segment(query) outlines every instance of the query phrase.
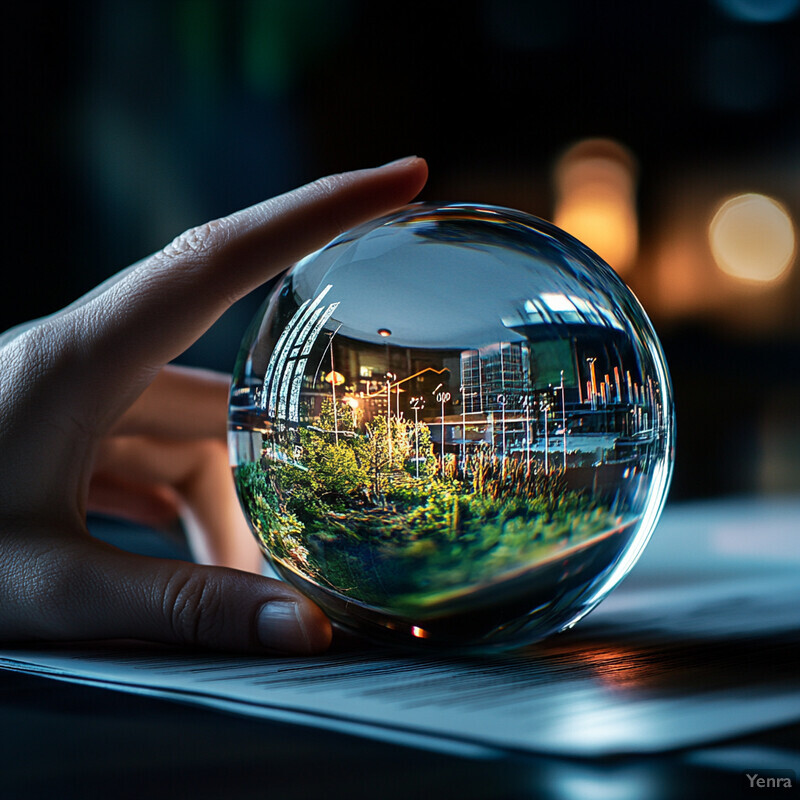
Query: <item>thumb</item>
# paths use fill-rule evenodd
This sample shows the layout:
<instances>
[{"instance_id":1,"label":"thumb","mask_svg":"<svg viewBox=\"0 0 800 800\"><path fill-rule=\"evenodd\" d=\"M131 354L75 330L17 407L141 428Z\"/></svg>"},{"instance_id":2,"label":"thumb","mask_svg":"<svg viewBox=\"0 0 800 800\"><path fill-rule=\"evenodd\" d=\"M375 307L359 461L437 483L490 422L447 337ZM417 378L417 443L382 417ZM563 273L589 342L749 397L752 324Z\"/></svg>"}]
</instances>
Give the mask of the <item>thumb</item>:
<instances>
[{"instance_id":1,"label":"thumb","mask_svg":"<svg viewBox=\"0 0 800 800\"><path fill-rule=\"evenodd\" d=\"M0 638L85 639L130 638L243 652L282 652L309 654L324 651L331 642L331 624L316 605L289 586L278 581L235 570L128 554L94 539L84 539L58 551L59 566L35 561L42 567L21 586L18 613L13 615L22 623L18 631L0 631ZM46 562L52 550L42 557Z\"/></svg>"}]
</instances>

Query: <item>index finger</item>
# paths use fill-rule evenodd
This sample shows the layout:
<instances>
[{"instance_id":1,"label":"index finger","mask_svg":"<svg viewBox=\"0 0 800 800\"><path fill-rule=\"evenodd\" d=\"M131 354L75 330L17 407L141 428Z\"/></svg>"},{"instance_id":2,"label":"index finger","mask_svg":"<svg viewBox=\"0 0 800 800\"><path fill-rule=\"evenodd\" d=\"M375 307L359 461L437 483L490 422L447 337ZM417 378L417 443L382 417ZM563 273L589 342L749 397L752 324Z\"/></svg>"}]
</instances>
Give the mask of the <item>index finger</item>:
<instances>
[{"instance_id":1,"label":"index finger","mask_svg":"<svg viewBox=\"0 0 800 800\"><path fill-rule=\"evenodd\" d=\"M104 291L61 318L59 323L73 327L70 338L81 341L81 352L104 379L93 386L93 400L115 404L123 387L139 391L161 366L181 353L196 340L233 302L345 230L410 202L424 185L428 169L423 159L411 157L381 167L327 177L288 193L184 233L163 250L136 266ZM131 401L129 395L121 409Z\"/></svg>"}]
</instances>

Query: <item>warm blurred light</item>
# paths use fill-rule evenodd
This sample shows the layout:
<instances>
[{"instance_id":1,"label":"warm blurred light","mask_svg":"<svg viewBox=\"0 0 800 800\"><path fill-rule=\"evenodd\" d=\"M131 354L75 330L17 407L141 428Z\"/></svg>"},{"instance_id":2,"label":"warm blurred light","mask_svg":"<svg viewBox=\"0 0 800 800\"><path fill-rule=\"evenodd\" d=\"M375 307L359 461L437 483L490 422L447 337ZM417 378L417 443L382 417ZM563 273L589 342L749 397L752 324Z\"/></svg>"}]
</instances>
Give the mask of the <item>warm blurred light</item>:
<instances>
[{"instance_id":1,"label":"warm blurred light","mask_svg":"<svg viewBox=\"0 0 800 800\"><path fill-rule=\"evenodd\" d=\"M652 659L646 653L638 652L630 648L616 647L599 645L591 650L582 650L578 658L590 668L595 678L608 688L618 690L641 689L657 680L659 673Z\"/></svg>"},{"instance_id":2,"label":"warm blurred light","mask_svg":"<svg viewBox=\"0 0 800 800\"><path fill-rule=\"evenodd\" d=\"M325 375L324 380L330 384L338 386L343 384L346 380L344 375L336 371L332 371Z\"/></svg>"},{"instance_id":3,"label":"warm blurred light","mask_svg":"<svg viewBox=\"0 0 800 800\"><path fill-rule=\"evenodd\" d=\"M386 338L391 336L391 330L385 328L377 329L377 333L381 336Z\"/></svg>"},{"instance_id":4,"label":"warm blurred light","mask_svg":"<svg viewBox=\"0 0 800 800\"><path fill-rule=\"evenodd\" d=\"M346 397L344 402L354 410L359 408L359 402L356 398Z\"/></svg>"},{"instance_id":5,"label":"warm blurred light","mask_svg":"<svg viewBox=\"0 0 800 800\"><path fill-rule=\"evenodd\" d=\"M768 282L777 280L787 271L793 261L796 247L794 227L790 216L786 209L773 199L760 194L749 193L736 196L724 201L716 212L709 226L709 242L715 262L722 271L736 278L756 282Z\"/></svg>"},{"instance_id":6,"label":"warm blurred light","mask_svg":"<svg viewBox=\"0 0 800 800\"><path fill-rule=\"evenodd\" d=\"M800 6L800 0L716 0L716 4L731 17L749 22L762 23L776 22L788 19L795 14Z\"/></svg>"},{"instance_id":7,"label":"warm blurred light","mask_svg":"<svg viewBox=\"0 0 800 800\"><path fill-rule=\"evenodd\" d=\"M556 165L555 178L557 195L554 223L588 246L619 272L624 272L632 266L638 249L638 230L635 206L635 162L630 153L618 143L603 139L581 141L567 150Z\"/></svg>"}]
</instances>

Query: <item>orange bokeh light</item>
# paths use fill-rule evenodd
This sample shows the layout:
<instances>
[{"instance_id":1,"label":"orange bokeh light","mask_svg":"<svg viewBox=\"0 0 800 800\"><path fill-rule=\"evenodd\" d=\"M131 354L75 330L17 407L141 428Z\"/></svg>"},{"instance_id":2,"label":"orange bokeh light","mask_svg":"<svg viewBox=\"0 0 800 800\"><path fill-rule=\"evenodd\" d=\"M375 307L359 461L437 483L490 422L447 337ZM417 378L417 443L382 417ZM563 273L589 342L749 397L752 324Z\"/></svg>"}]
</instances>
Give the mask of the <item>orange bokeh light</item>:
<instances>
[{"instance_id":1,"label":"orange bokeh light","mask_svg":"<svg viewBox=\"0 0 800 800\"><path fill-rule=\"evenodd\" d=\"M557 199L554 217L554 223L581 241L598 254L617 271L623 273L632 267L638 248L638 224L635 206L635 162L630 153L616 142L604 139L594 139L580 142L567 150L558 162L555 173Z\"/></svg>"}]
</instances>

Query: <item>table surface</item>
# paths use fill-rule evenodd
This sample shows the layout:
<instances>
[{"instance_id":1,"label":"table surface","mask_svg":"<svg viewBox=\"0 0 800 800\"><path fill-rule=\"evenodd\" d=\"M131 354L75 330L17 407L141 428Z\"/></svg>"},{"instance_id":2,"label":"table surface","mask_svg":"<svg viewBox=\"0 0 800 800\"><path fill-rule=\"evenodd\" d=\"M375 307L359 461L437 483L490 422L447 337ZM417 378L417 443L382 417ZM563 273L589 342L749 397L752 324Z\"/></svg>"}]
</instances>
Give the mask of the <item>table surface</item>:
<instances>
[{"instance_id":1,"label":"table surface","mask_svg":"<svg viewBox=\"0 0 800 800\"><path fill-rule=\"evenodd\" d=\"M797 769L800 758L800 722L696 749L653 756L606 759L566 759L508 753L483 758L451 755L270 720L243 717L215 710L0 670L0 798L79 798L112 796L122 798L224 797L229 798L388 798L444 797L473 798L634 798L753 797L745 772ZM731 671L703 677L724 687L732 674L768 677L775 669L766 646L747 648L747 640L731 641ZM137 548L167 556L174 543L152 540L137 531ZM125 546L128 528L109 533ZM702 654L703 642L693 640L690 646Z\"/></svg>"}]
</instances>

